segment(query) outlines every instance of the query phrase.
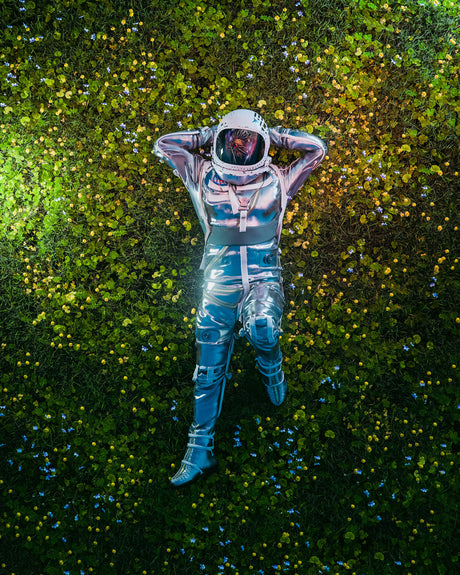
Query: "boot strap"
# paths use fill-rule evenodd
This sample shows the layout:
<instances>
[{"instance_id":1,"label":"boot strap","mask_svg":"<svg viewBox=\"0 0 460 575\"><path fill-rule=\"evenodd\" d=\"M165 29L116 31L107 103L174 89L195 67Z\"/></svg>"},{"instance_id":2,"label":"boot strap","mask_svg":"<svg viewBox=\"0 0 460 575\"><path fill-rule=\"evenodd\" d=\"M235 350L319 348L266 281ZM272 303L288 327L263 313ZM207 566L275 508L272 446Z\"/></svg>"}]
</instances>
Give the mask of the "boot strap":
<instances>
[{"instance_id":1,"label":"boot strap","mask_svg":"<svg viewBox=\"0 0 460 575\"><path fill-rule=\"evenodd\" d=\"M271 364L264 364L259 360L261 359L257 359L257 363L259 370L261 374L268 377L278 375L281 371L282 373L282 360L276 363L269 365Z\"/></svg>"},{"instance_id":2,"label":"boot strap","mask_svg":"<svg viewBox=\"0 0 460 575\"><path fill-rule=\"evenodd\" d=\"M188 442L187 447L204 449L210 451L214 450L214 436L212 435L208 435L198 434L191 432L193 433L189 433L189 438L197 439L197 438L201 439L210 440L210 445L205 446L198 443L194 443Z\"/></svg>"},{"instance_id":3,"label":"boot strap","mask_svg":"<svg viewBox=\"0 0 460 575\"><path fill-rule=\"evenodd\" d=\"M189 461L183 458L182 463L190 466L196 469L201 473L199 474L203 474L203 470L197 465L196 464Z\"/></svg>"}]
</instances>

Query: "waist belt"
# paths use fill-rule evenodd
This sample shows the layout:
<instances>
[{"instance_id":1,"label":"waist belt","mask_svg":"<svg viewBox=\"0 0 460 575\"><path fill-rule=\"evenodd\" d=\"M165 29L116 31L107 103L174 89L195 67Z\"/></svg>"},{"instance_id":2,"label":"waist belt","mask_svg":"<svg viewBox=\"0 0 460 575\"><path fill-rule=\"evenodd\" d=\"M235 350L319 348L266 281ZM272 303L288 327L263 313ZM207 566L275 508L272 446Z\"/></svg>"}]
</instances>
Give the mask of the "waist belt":
<instances>
[{"instance_id":1,"label":"waist belt","mask_svg":"<svg viewBox=\"0 0 460 575\"><path fill-rule=\"evenodd\" d=\"M232 228L224 226L212 226L208 241L209 244L218 245L253 245L265 243L275 239L278 225L278 220L274 220L268 223L246 228L246 231L241 232L238 228Z\"/></svg>"}]
</instances>

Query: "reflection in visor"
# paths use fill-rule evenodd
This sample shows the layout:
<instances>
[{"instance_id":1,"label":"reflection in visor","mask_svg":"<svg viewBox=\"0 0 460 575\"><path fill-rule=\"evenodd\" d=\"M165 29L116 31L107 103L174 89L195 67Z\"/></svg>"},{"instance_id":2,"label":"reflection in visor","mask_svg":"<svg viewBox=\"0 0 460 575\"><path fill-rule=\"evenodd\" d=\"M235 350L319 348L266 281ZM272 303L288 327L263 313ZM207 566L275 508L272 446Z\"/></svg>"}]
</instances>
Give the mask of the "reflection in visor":
<instances>
[{"instance_id":1,"label":"reflection in visor","mask_svg":"<svg viewBox=\"0 0 460 575\"><path fill-rule=\"evenodd\" d=\"M219 133L216 143L216 152L217 156L222 162L233 165L252 165L256 164L263 159L265 151L265 146L264 139L257 133L252 131L241 129L227 129Z\"/></svg>"}]
</instances>

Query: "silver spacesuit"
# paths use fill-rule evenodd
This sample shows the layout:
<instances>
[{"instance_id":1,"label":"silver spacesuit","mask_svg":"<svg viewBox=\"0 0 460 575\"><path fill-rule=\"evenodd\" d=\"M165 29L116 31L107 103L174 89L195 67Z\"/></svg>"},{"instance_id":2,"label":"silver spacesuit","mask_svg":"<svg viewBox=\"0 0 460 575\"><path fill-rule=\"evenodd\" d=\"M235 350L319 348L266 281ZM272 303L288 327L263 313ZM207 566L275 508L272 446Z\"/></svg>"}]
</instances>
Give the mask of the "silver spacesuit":
<instances>
[{"instance_id":1,"label":"silver spacesuit","mask_svg":"<svg viewBox=\"0 0 460 575\"><path fill-rule=\"evenodd\" d=\"M284 301L279 253L279 242L285 208L313 170L325 158L326 146L319 138L306 133L277 127L269 129L259 114L249 110L236 110L223 117L218 125L164 135L155 142L154 153L166 162L183 181L191 197L205 236L205 247L201 268L204 272L203 294L197 317L196 340L197 358L194 376L194 420L190 428L186 454L178 471L171 481L174 486L184 485L215 466L216 460L213 454L215 424L220 414L226 379L230 378L229 365L235 338L234 328L238 319L243 326L238 335L246 337L255 349L260 373L272 403L279 405L284 401L287 386L282 369L282 356L279 344L281 318ZM300 151L305 154L287 167L280 168L270 163L269 145ZM212 159L207 161L196 151L211 145Z\"/></svg>"}]
</instances>

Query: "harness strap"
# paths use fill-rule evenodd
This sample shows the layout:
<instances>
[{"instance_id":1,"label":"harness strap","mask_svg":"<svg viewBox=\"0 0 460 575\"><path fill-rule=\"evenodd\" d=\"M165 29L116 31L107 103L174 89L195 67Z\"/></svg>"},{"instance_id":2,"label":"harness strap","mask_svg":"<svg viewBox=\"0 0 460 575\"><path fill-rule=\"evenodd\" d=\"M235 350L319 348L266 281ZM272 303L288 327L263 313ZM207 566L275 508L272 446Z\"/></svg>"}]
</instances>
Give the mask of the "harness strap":
<instances>
[{"instance_id":1,"label":"harness strap","mask_svg":"<svg viewBox=\"0 0 460 575\"><path fill-rule=\"evenodd\" d=\"M233 185L230 185L228 189L230 202L232 207L232 212L235 216L240 210L240 205Z\"/></svg>"},{"instance_id":2,"label":"harness strap","mask_svg":"<svg viewBox=\"0 0 460 575\"><path fill-rule=\"evenodd\" d=\"M228 245L251 245L264 243L270 241L276 237L279 222L276 219L265 224L261 224L255 227L248 227L244 233L237 229L229 228L225 226L212 226L211 232L208 239L208 243L219 246Z\"/></svg>"},{"instance_id":3,"label":"harness strap","mask_svg":"<svg viewBox=\"0 0 460 575\"><path fill-rule=\"evenodd\" d=\"M248 269L247 250L247 246L243 244L240 248L240 255L241 269L243 290L243 294L238 306L237 314L240 320L242 315L242 308L248 294L250 290L249 277Z\"/></svg>"},{"instance_id":4,"label":"harness strap","mask_svg":"<svg viewBox=\"0 0 460 575\"><path fill-rule=\"evenodd\" d=\"M237 195L235 191L235 186L231 185L229 187L229 196L232 207L232 213L236 215L239 211L240 216L239 231L245 233L247 226L247 218L249 209L249 205L254 196L259 190L256 190L253 195L249 198L242 196Z\"/></svg>"}]
</instances>

